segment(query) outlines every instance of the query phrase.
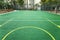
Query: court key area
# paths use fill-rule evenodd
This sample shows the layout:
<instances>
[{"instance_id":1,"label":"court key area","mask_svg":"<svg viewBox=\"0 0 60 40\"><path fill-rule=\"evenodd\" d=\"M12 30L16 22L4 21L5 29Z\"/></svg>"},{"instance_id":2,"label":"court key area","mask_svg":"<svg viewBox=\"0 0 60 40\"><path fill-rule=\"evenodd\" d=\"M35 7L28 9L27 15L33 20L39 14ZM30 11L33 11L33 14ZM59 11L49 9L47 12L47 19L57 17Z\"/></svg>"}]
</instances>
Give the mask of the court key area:
<instances>
[{"instance_id":1,"label":"court key area","mask_svg":"<svg viewBox=\"0 0 60 40\"><path fill-rule=\"evenodd\" d=\"M1 14L0 15L0 40L60 40L60 15L55 14L50 12L44 11L37 11L23 10L15 10L13 11Z\"/></svg>"}]
</instances>

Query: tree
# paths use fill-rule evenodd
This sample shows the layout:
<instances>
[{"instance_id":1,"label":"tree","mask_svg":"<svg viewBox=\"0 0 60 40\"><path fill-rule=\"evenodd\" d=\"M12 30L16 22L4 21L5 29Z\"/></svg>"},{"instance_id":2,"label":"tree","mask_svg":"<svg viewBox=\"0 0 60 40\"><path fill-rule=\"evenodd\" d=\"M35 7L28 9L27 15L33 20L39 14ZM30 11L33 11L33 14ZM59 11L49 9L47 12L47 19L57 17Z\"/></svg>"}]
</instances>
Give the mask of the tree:
<instances>
[{"instance_id":1,"label":"tree","mask_svg":"<svg viewBox=\"0 0 60 40\"><path fill-rule=\"evenodd\" d=\"M41 0L41 4L44 5L48 5L50 8L51 10L54 5L57 10L57 5L59 5L60 3L60 1L56 0Z\"/></svg>"},{"instance_id":2,"label":"tree","mask_svg":"<svg viewBox=\"0 0 60 40\"><path fill-rule=\"evenodd\" d=\"M24 5L24 1L22 0L17 0L17 1L21 7L22 6Z\"/></svg>"},{"instance_id":3,"label":"tree","mask_svg":"<svg viewBox=\"0 0 60 40\"><path fill-rule=\"evenodd\" d=\"M22 0L16 0L16 7L17 5L16 9L23 9L24 1Z\"/></svg>"},{"instance_id":4,"label":"tree","mask_svg":"<svg viewBox=\"0 0 60 40\"><path fill-rule=\"evenodd\" d=\"M4 9L3 8L4 3L3 0L0 0L0 9Z\"/></svg>"},{"instance_id":5,"label":"tree","mask_svg":"<svg viewBox=\"0 0 60 40\"><path fill-rule=\"evenodd\" d=\"M41 0L41 4L47 4L49 1L50 0Z\"/></svg>"}]
</instances>

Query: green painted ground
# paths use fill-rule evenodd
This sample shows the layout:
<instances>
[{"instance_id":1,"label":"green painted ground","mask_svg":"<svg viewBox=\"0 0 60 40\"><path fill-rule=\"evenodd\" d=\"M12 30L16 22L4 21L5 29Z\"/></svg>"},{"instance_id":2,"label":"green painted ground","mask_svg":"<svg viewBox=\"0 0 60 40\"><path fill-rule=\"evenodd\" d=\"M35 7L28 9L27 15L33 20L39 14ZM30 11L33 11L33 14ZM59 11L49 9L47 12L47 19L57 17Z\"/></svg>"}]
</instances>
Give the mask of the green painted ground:
<instances>
[{"instance_id":1,"label":"green painted ground","mask_svg":"<svg viewBox=\"0 0 60 40\"><path fill-rule=\"evenodd\" d=\"M43 11L31 11L25 10L27 11L23 10L25 11L20 10L22 11L17 10L15 11L9 12L8 14L0 15L0 40L60 40L60 16L58 15L47 12Z\"/></svg>"}]
</instances>

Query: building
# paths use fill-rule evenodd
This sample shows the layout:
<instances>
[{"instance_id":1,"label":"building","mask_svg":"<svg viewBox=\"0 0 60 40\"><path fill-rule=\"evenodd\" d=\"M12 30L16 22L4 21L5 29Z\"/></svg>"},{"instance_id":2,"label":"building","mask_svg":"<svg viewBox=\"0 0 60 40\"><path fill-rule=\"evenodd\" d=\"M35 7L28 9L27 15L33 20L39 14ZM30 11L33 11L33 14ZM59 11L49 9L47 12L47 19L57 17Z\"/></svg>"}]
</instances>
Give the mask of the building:
<instances>
[{"instance_id":1,"label":"building","mask_svg":"<svg viewBox=\"0 0 60 40\"><path fill-rule=\"evenodd\" d=\"M35 4L42 5L40 4L41 0L36 1L38 0L24 0L24 2L25 8L30 9L32 9L36 7L35 5L37 5Z\"/></svg>"},{"instance_id":2,"label":"building","mask_svg":"<svg viewBox=\"0 0 60 40\"><path fill-rule=\"evenodd\" d=\"M37 6L36 5L36 4L40 5L40 3L39 3L41 0L36 1L38 0L23 0L24 2L24 9L34 9L35 7L39 7ZM14 1L18 1L16 0L4 0L5 3L8 3L14 7L12 8L14 8L18 9L21 8L19 4Z\"/></svg>"}]
</instances>

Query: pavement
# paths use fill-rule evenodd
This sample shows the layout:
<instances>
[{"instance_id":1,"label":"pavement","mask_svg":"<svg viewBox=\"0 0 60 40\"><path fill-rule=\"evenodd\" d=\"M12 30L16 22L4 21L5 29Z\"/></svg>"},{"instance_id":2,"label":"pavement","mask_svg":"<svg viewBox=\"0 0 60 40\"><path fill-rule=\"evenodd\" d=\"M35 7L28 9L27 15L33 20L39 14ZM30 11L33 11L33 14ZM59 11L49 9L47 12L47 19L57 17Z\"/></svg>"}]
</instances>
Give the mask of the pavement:
<instances>
[{"instance_id":1,"label":"pavement","mask_svg":"<svg viewBox=\"0 0 60 40\"><path fill-rule=\"evenodd\" d=\"M14 11L9 12L2 14L0 14L0 40L60 40L60 35L59 37L60 33L60 15L54 14L50 12L44 11L37 11L23 10L16 10Z\"/></svg>"}]
</instances>

